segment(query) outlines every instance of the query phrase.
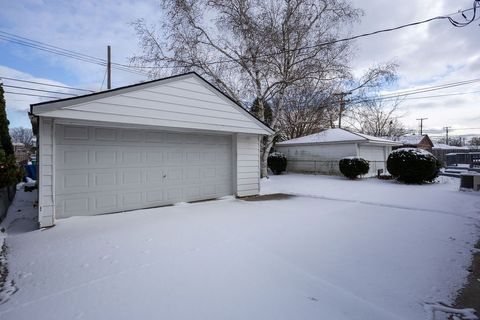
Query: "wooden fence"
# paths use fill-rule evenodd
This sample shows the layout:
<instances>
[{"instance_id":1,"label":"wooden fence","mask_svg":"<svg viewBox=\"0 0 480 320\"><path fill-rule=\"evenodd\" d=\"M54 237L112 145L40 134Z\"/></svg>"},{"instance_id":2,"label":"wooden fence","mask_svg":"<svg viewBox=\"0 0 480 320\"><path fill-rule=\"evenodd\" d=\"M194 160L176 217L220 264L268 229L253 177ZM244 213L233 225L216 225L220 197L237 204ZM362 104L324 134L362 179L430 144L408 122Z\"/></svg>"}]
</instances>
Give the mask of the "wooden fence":
<instances>
[{"instance_id":1,"label":"wooden fence","mask_svg":"<svg viewBox=\"0 0 480 320\"><path fill-rule=\"evenodd\" d=\"M432 152L435 157L444 164L448 163L447 162L447 158L446 155L450 153L465 153L480 152L480 149L437 149L433 148Z\"/></svg>"}]
</instances>

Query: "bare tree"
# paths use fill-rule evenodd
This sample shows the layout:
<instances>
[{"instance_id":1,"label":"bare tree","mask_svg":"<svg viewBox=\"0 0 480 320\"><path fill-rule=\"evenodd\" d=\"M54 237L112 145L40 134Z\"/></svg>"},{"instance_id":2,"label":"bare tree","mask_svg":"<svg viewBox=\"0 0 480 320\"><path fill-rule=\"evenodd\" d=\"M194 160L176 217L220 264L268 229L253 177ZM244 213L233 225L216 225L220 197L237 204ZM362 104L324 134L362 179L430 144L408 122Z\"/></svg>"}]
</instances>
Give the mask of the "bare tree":
<instances>
[{"instance_id":1,"label":"bare tree","mask_svg":"<svg viewBox=\"0 0 480 320\"><path fill-rule=\"evenodd\" d=\"M332 95L335 97L334 101L338 106L338 127L341 127L341 121L344 114L349 111L350 108L356 106L358 101L363 101L373 94L374 96L382 86L396 81L397 77L396 69L398 64L391 62L381 64L378 64L371 67L358 78L356 78L352 75L347 79L339 83L335 93Z\"/></svg>"},{"instance_id":2,"label":"bare tree","mask_svg":"<svg viewBox=\"0 0 480 320\"><path fill-rule=\"evenodd\" d=\"M403 124L399 121L399 108L400 100L396 100L392 102L387 102L380 100L375 100L371 101L368 101L363 104L351 109L348 119L349 124L356 130L363 133L375 136L396 137L406 134L407 131Z\"/></svg>"},{"instance_id":3,"label":"bare tree","mask_svg":"<svg viewBox=\"0 0 480 320\"><path fill-rule=\"evenodd\" d=\"M10 135L12 139L13 142L22 143L26 146L25 147L29 148L33 147L33 138L34 136L32 130L29 128L20 127L16 127L11 129L10 130Z\"/></svg>"},{"instance_id":4,"label":"bare tree","mask_svg":"<svg viewBox=\"0 0 480 320\"><path fill-rule=\"evenodd\" d=\"M289 89L301 82L312 81L332 82L347 76L349 59L351 51L349 42L332 43L333 40L338 39L349 25L357 20L361 12L343 0L275 0L271 1L231 0L162 0L162 5L167 17L160 26L149 26L141 19L134 24L143 50L141 55L131 58L134 64L151 67L152 76L168 73L174 68L177 72L195 70L207 78L237 101L258 99L257 117L265 121L265 101L274 101L272 108L272 119L269 125L278 131L281 125L280 121ZM275 137L271 136L264 140L261 157L262 161L262 177L267 175L267 158Z\"/></svg>"},{"instance_id":5,"label":"bare tree","mask_svg":"<svg viewBox=\"0 0 480 320\"><path fill-rule=\"evenodd\" d=\"M478 137L472 137L469 143L470 146L474 146L476 147L480 146L480 137L476 136Z\"/></svg>"},{"instance_id":6,"label":"bare tree","mask_svg":"<svg viewBox=\"0 0 480 320\"><path fill-rule=\"evenodd\" d=\"M278 134L280 140L288 140L319 132L325 129L332 127L333 123L337 119L338 114L336 109L331 102L331 92L332 88L313 88L307 84L304 86L293 86L289 91L285 100L284 109L279 118L279 130Z\"/></svg>"},{"instance_id":7,"label":"bare tree","mask_svg":"<svg viewBox=\"0 0 480 320\"><path fill-rule=\"evenodd\" d=\"M464 140L461 136L449 136L448 140L448 144L447 142L446 137L442 137L438 139L437 138L437 143L443 144L447 144L447 145L452 146L460 147L465 145Z\"/></svg>"}]
</instances>

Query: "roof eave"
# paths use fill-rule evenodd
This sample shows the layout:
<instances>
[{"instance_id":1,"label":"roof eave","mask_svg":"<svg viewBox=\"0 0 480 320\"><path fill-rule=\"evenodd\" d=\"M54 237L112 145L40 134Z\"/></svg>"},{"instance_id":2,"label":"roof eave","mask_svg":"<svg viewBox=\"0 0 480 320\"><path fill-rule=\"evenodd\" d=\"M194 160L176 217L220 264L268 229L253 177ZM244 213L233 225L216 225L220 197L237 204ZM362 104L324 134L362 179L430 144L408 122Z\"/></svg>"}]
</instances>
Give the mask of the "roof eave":
<instances>
[{"instance_id":1,"label":"roof eave","mask_svg":"<svg viewBox=\"0 0 480 320\"><path fill-rule=\"evenodd\" d=\"M42 111L47 112L53 110L62 108L67 106L71 106L89 102L96 100L113 96L118 94L127 93L132 91L146 88L157 85L158 82L164 82L178 79L178 78L195 76L206 84L208 88L212 89L237 107L239 111L244 113L252 119L259 127L265 131L264 135L271 135L276 132L267 124L258 118L247 110L235 100L220 90L212 84L195 72L186 73L140 83L112 89L108 90L84 95L76 97L72 97L50 101L32 104L30 106L30 113L35 116L41 116L42 112L38 113L38 107L44 107Z\"/></svg>"}]
</instances>

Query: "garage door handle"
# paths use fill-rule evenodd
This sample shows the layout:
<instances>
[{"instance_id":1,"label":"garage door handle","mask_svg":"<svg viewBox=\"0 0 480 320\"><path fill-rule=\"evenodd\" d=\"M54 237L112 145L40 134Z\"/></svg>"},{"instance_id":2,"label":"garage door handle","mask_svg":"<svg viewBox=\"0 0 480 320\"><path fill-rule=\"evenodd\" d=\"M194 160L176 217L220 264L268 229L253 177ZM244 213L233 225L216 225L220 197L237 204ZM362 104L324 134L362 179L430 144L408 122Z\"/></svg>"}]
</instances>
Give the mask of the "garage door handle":
<instances>
[{"instance_id":1,"label":"garage door handle","mask_svg":"<svg viewBox=\"0 0 480 320\"><path fill-rule=\"evenodd\" d=\"M166 178L168 176L165 174L164 173L163 178Z\"/></svg>"}]
</instances>

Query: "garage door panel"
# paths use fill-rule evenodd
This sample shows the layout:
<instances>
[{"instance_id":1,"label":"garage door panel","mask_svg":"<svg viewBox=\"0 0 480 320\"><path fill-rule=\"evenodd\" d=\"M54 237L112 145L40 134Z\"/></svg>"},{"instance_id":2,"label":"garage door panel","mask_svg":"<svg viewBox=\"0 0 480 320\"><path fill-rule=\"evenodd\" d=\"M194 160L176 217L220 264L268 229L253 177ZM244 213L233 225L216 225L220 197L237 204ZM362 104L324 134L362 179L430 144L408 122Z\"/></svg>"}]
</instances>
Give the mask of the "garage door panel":
<instances>
[{"instance_id":1,"label":"garage door panel","mask_svg":"<svg viewBox=\"0 0 480 320\"><path fill-rule=\"evenodd\" d=\"M109 142L118 140L117 139L117 131L116 129L106 128L94 128L94 140L97 141L105 141Z\"/></svg>"},{"instance_id":2,"label":"garage door panel","mask_svg":"<svg viewBox=\"0 0 480 320\"><path fill-rule=\"evenodd\" d=\"M137 209L165 205L183 201L192 201L218 197L232 194L232 171L231 136L222 136L138 130L132 129L84 127L78 130L72 126L57 125L56 156L56 191L57 217L65 217L76 215L88 215Z\"/></svg>"},{"instance_id":3,"label":"garage door panel","mask_svg":"<svg viewBox=\"0 0 480 320\"><path fill-rule=\"evenodd\" d=\"M144 180L144 170L143 170L139 168L124 168L122 171L122 184L128 186L128 187L137 185L141 184Z\"/></svg>"},{"instance_id":4,"label":"garage door panel","mask_svg":"<svg viewBox=\"0 0 480 320\"><path fill-rule=\"evenodd\" d=\"M120 195L122 205L125 207L134 206L141 206L144 202L145 200L142 192L134 191L132 192L125 192Z\"/></svg>"},{"instance_id":5,"label":"garage door panel","mask_svg":"<svg viewBox=\"0 0 480 320\"><path fill-rule=\"evenodd\" d=\"M100 210L108 209L109 210L115 211L117 208L117 195L115 194L109 194L99 197L95 197L95 209Z\"/></svg>"}]
</instances>

